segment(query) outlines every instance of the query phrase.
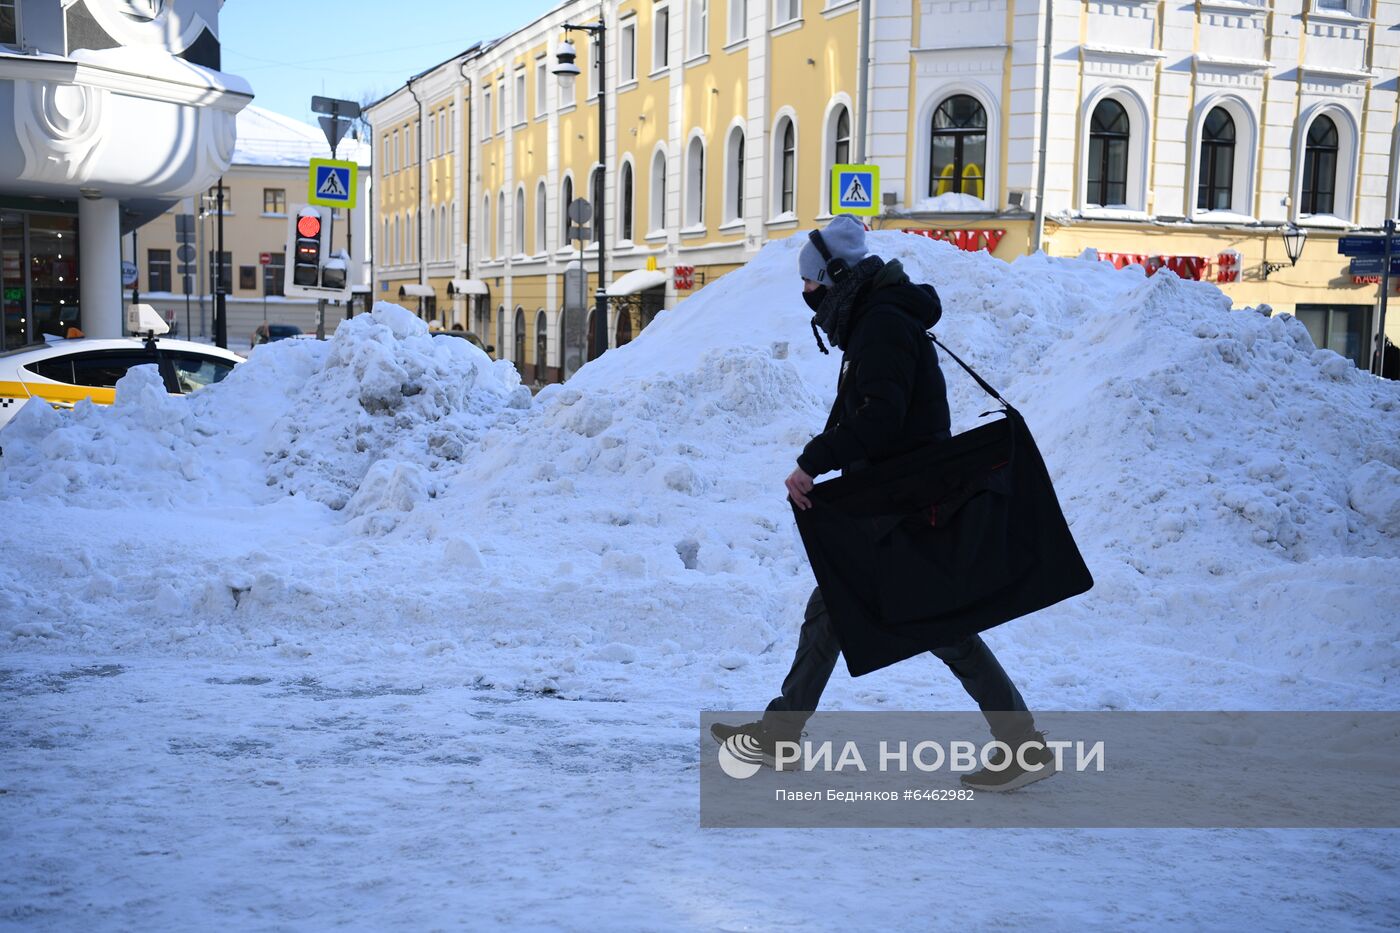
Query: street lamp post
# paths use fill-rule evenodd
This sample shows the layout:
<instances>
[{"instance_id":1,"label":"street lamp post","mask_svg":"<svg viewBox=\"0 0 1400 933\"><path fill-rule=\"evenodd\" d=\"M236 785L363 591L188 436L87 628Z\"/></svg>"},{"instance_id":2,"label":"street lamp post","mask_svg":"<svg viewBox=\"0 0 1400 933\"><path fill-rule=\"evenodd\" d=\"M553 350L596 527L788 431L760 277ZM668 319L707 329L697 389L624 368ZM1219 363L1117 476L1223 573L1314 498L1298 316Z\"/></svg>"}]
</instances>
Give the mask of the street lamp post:
<instances>
[{"instance_id":1,"label":"street lamp post","mask_svg":"<svg viewBox=\"0 0 1400 933\"><path fill-rule=\"evenodd\" d=\"M597 269L598 283L595 295L594 357L601 356L608 347L605 244L606 226L605 196L606 186L606 18L601 15L597 23L589 24L563 24L565 35L576 30L591 34L595 51L594 64L597 70L598 104L599 172L593 216L597 238ZM576 54L573 45L566 39L556 51L557 64L553 72L562 79L578 77L581 73L575 61Z\"/></svg>"}]
</instances>

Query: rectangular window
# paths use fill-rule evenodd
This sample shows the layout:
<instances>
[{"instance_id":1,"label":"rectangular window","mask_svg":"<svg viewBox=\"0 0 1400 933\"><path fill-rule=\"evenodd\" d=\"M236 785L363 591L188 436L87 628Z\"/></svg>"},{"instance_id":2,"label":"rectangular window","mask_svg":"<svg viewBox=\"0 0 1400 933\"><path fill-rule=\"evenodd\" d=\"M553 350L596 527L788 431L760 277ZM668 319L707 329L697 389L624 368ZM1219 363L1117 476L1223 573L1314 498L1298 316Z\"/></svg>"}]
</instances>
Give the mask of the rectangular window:
<instances>
[{"instance_id":1,"label":"rectangular window","mask_svg":"<svg viewBox=\"0 0 1400 933\"><path fill-rule=\"evenodd\" d=\"M383 145L381 174L386 176L390 173L391 159L390 139L386 136L383 141Z\"/></svg>"},{"instance_id":2,"label":"rectangular window","mask_svg":"<svg viewBox=\"0 0 1400 933\"><path fill-rule=\"evenodd\" d=\"M446 145L448 152L455 151L455 132L456 126L455 103L449 104L446 114L447 123L446 132L446 136L447 140Z\"/></svg>"},{"instance_id":3,"label":"rectangular window","mask_svg":"<svg viewBox=\"0 0 1400 933\"><path fill-rule=\"evenodd\" d=\"M286 213L286 193L284 188L263 188L264 202L263 213L282 215Z\"/></svg>"},{"instance_id":4,"label":"rectangular window","mask_svg":"<svg viewBox=\"0 0 1400 933\"><path fill-rule=\"evenodd\" d=\"M239 267L239 280L238 289L244 291L251 291L256 289L257 285L257 266L244 265Z\"/></svg>"},{"instance_id":5,"label":"rectangular window","mask_svg":"<svg viewBox=\"0 0 1400 933\"><path fill-rule=\"evenodd\" d=\"M704 55L708 49L708 0L689 0L689 12L687 56L692 58Z\"/></svg>"},{"instance_id":6,"label":"rectangular window","mask_svg":"<svg viewBox=\"0 0 1400 933\"><path fill-rule=\"evenodd\" d=\"M630 22L622 27L620 43L620 53L619 74L621 83L627 83L636 79L636 22Z\"/></svg>"},{"instance_id":7,"label":"rectangular window","mask_svg":"<svg viewBox=\"0 0 1400 933\"><path fill-rule=\"evenodd\" d=\"M397 129L392 132L392 148L389 159L392 163L392 167L394 171L398 171L398 156L400 151L399 140L399 132Z\"/></svg>"},{"instance_id":8,"label":"rectangular window","mask_svg":"<svg viewBox=\"0 0 1400 933\"><path fill-rule=\"evenodd\" d=\"M504 77L497 81L496 88L497 101L496 120L496 133L503 133L506 127L506 113L505 100L506 94Z\"/></svg>"},{"instance_id":9,"label":"rectangular window","mask_svg":"<svg viewBox=\"0 0 1400 933\"><path fill-rule=\"evenodd\" d=\"M215 257L220 256L216 251L210 250L208 256L209 281L211 285L210 294L221 293L215 290L213 280L216 270L221 274L221 286L223 294L229 294L232 290L232 284L233 264L231 251L225 251L221 255L221 260ZM218 270L214 267L217 262Z\"/></svg>"},{"instance_id":10,"label":"rectangular window","mask_svg":"<svg viewBox=\"0 0 1400 933\"><path fill-rule=\"evenodd\" d=\"M282 295L284 287L285 265L285 253L281 252L270 253L270 263L263 267L263 294L268 295Z\"/></svg>"},{"instance_id":11,"label":"rectangular window","mask_svg":"<svg viewBox=\"0 0 1400 933\"><path fill-rule=\"evenodd\" d=\"M653 55L652 70L656 71L669 67L669 8L661 7L654 10L653 37Z\"/></svg>"},{"instance_id":12,"label":"rectangular window","mask_svg":"<svg viewBox=\"0 0 1400 933\"><path fill-rule=\"evenodd\" d=\"M515 121L517 125L525 123L527 118L527 82L525 69L521 68L515 72L515 99L514 103Z\"/></svg>"},{"instance_id":13,"label":"rectangular window","mask_svg":"<svg viewBox=\"0 0 1400 933\"><path fill-rule=\"evenodd\" d=\"M492 115L492 91L487 87L483 92L481 119L482 136L487 139L492 133L491 125Z\"/></svg>"},{"instance_id":14,"label":"rectangular window","mask_svg":"<svg viewBox=\"0 0 1400 933\"><path fill-rule=\"evenodd\" d=\"M171 249L148 249L148 291L155 292L171 292Z\"/></svg>"},{"instance_id":15,"label":"rectangular window","mask_svg":"<svg viewBox=\"0 0 1400 933\"><path fill-rule=\"evenodd\" d=\"M0 0L0 43L11 45L18 45L17 0Z\"/></svg>"},{"instance_id":16,"label":"rectangular window","mask_svg":"<svg viewBox=\"0 0 1400 933\"><path fill-rule=\"evenodd\" d=\"M1369 369L1369 361L1366 350L1374 331L1371 323L1372 305L1347 305L1299 304L1295 307L1295 317L1306 326L1317 348L1330 349L1351 360L1360 368Z\"/></svg>"},{"instance_id":17,"label":"rectangular window","mask_svg":"<svg viewBox=\"0 0 1400 933\"><path fill-rule=\"evenodd\" d=\"M547 84L549 75L547 58L542 58L537 61L535 83L535 113L537 118L545 116L547 112Z\"/></svg>"},{"instance_id":18,"label":"rectangular window","mask_svg":"<svg viewBox=\"0 0 1400 933\"><path fill-rule=\"evenodd\" d=\"M207 195L208 199L208 212L212 214L218 212L219 208L218 196L222 193L222 212L227 215L232 213L231 193L228 187L216 185L209 188Z\"/></svg>"},{"instance_id":19,"label":"rectangular window","mask_svg":"<svg viewBox=\"0 0 1400 933\"><path fill-rule=\"evenodd\" d=\"M748 0L729 0L729 16L728 39L729 44L747 38Z\"/></svg>"},{"instance_id":20,"label":"rectangular window","mask_svg":"<svg viewBox=\"0 0 1400 933\"><path fill-rule=\"evenodd\" d=\"M774 0L775 7L774 12L774 25L781 25L798 19L801 15L800 0Z\"/></svg>"}]
</instances>

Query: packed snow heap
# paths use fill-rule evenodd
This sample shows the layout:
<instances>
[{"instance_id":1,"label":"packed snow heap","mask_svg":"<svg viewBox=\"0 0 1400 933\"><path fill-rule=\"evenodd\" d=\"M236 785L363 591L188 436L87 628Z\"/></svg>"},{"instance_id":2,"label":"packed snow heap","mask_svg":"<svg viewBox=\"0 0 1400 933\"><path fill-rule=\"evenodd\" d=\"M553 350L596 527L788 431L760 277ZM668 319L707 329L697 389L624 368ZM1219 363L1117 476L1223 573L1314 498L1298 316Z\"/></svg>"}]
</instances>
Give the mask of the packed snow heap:
<instances>
[{"instance_id":1,"label":"packed snow heap","mask_svg":"<svg viewBox=\"0 0 1400 933\"><path fill-rule=\"evenodd\" d=\"M781 484L833 398L838 356L818 353L799 292L796 237L770 244L752 261L664 312L634 340L532 398L509 362L493 361L462 338L432 334L410 313L389 303L341 324L330 341L287 340L260 347L224 381L188 397L169 397L148 367L131 371L107 410L84 403L67 413L30 402L0 434L0 507L9 562L0 569L0 636L14 648L63 645L231 653L279 648L294 655L477 652L485 645L529 655L520 676L566 686L572 660L708 665L722 672L786 639L810 582ZM1012 264L899 232L873 232L870 248L938 288L945 309L937 334L1021 410L1037 438L1097 586L1089 595L1006 627L1007 637L1121 635L1165 645L1179 638L1206 639L1222 654L1384 680L1400 668L1400 648L1382 621L1400 572L1400 386L1371 377L1331 351L1317 349L1298 320L1235 309L1214 285L1082 259L1019 258ZM956 431L973 426L994 403L945 359Z\"/></svg>"}]
</instances>

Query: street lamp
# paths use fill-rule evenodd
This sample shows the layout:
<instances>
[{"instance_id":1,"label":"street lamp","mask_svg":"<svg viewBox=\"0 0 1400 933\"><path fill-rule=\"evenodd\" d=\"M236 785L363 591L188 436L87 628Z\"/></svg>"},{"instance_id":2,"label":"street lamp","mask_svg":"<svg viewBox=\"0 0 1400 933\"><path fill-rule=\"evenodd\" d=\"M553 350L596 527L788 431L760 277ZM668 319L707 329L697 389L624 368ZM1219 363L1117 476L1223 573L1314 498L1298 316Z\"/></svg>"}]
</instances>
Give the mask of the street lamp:
<instances>
[{"instance_id":1,"label":"street lamp","mask_svg":"<svg viewBox=\"0 0 1400 933\"><path fill-rule=\"evenodd\" d=\"M1281 228L1281 236L1283 240L1286 253L1290 261L1288 267L1295 266L1302 253L1307 237L1307 231L1290 222ZM1264 278L1266 279L1274 272L1284 268L1284 264L1264 262Z\"/></svg>"},{"instance_id":2,"label":"street lamp","mask_svg":"<svg viewBox=\"0 0 1400 933\"><path fill-rule=\"evenodd\" d=\"M556 49L557 64L552 72L559 77L562 84L579 76L581 72L576 62L576 49L566 36L576 30L591 34L594 51L593 61L597 72L598 137L599 143L598 157L599 173L596 190L599 194L593 212L597 245L597 287L595 295L594 357L602 356L608 346L606 284L605 235L606 147L606 20L601 16L595 24L563 24L566 39Z\"/></svg>"}]
</instances>

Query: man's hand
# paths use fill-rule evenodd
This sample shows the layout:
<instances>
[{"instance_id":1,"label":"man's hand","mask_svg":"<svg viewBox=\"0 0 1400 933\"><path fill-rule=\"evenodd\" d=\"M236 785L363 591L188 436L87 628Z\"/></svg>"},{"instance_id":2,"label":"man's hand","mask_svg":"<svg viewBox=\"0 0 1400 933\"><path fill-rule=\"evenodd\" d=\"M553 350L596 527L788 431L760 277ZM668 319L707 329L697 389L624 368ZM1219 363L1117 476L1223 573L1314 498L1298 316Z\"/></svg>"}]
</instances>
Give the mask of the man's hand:
<instances>
[{"instance_id":1,"label":"man's hand","mask_svg":"<svg viewBox=\"0 0 1400 933\"><path fill-rule=\"evenodd\" d=\"M799 509L805 510L811 507L811 502L806 493L810 492L814 484L814 480L799 467L794 470L786 480L785 483L789 496Z\"/></svg>"}]
</instances>

